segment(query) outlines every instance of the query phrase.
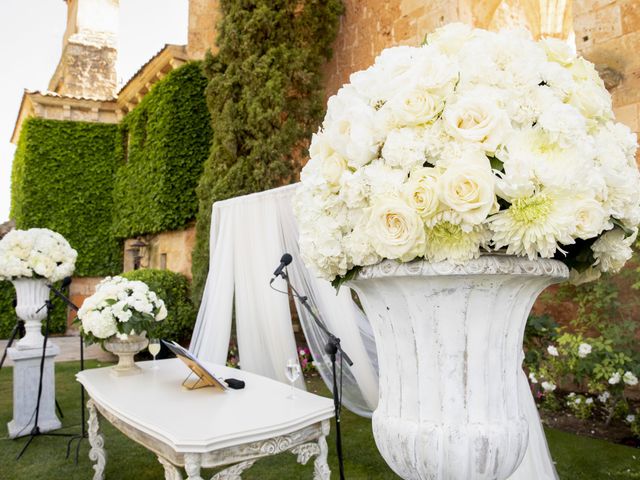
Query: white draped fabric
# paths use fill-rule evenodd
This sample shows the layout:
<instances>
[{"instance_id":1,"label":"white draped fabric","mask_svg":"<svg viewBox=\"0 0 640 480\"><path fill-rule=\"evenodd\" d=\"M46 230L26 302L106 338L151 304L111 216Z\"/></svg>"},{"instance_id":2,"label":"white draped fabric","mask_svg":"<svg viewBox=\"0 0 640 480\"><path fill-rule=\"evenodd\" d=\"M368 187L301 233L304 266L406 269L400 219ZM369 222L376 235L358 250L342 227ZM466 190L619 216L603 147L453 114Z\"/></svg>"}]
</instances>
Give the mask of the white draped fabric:
<instances>
[{"instance_id":1,"label":"white draped fabric","mask_svg":"<svg viewBox=\"0 0 640 480\"><path fill-rule=\"evenodd\" d=\"M293 257L288 273L293 285L309 299L309 303L333 333L341 339L342 346L354 362L353 368L344 364L343 402L347 408L362 416L370 416L377 404L378 392L377 358L372 330L365 316L351 297L351 291L343 286L337 294L328 282L316 278L302 263L299 253L297 228L290 201L297 185L289 186L219 202L213 206L211 229L210 268L190 348L197 357L223 365L227 357L233 314L234 296L236 328L241 368L285 382L284 367L288 358L297 358L288 297L271 289L268 282L282 254L288 251ZM544 434L526 376L522 373L519 385L520 402L525 416L529 422L529 447L522 464L509 480L554 480L558 478L549 453ZM333 378L328 357L324 352L325 336L305 309L296 301L296 309L308 344L322 378L330 389ZM279 280L273 283L280 290L287 288L283 281ZM300 378L295 386L304 389L304 382Z\"/></svg>"}]
</instances>

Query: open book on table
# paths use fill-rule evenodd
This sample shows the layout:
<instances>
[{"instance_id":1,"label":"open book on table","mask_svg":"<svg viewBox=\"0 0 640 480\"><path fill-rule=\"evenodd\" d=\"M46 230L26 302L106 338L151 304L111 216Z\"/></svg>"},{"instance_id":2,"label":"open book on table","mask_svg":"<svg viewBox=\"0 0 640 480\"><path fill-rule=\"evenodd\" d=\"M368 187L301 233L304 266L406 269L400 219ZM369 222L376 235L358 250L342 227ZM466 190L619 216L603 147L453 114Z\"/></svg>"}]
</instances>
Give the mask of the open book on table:
<instances>
[{"instance_id":1,"label":"open book on table","mask_svg":"<svg viewBox=\"0 0 640 480\"><path fill-rule=\"evenodd\" d=\"M183 386L189 389L195 389L210 386L223 391L227 390L225 383L217 378L194 356L185 348L173 341L169 342L161 340L182 362L184 362L191 371L197 378L190 381L191 373L183 383Z\"/></svg>"}]
</instances>

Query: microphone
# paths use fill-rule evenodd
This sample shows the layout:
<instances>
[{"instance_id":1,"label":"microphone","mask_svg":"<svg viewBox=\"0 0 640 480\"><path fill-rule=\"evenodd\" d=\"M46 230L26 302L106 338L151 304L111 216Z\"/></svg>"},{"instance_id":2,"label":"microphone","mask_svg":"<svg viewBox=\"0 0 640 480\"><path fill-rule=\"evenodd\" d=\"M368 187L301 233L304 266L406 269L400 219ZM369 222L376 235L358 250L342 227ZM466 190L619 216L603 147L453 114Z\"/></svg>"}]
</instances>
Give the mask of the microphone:
<instances>
[{"instance_id":1,"label":"microphone","mask_svg":"<svg viewBox=\"0 0 640 480\"><path fill-rule=\"evenodd\" d=\"M62 289L61 290L66 288L70 285L72 281L72 277L68 276L62 280L62 281L60 289Z\"/></svg>"},{"instance_id":2,"label":"microphone","mask_svg":"<svg viewBox=\"0 0 640 480\"><path fill-rule=\"evenodd\" d=\"M280 260L280 264L277 268L273 273L274 277L277 277L281 275L285 267L289 265L292 260L292 256L288 253L283 254L283 255Z\"/></svg>"}]
</instances>

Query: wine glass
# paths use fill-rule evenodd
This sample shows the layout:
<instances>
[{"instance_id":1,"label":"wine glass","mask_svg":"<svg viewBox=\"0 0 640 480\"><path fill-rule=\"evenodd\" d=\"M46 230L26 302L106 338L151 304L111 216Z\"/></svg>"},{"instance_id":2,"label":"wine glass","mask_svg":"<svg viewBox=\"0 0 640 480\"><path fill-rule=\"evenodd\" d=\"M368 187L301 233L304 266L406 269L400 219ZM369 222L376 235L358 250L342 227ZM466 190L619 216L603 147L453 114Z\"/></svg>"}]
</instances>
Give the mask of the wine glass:
<instances>
[{"instance_id":1,"label":"wine glass","mask_svg":"<svg viewBox=\"0 0 640 480\"><path fill-rule=\"evenodd\" d=\"M287 378L291 384L291 394L286 398L291 399L295 399L295 394L294 383L299 377L301 372L299 364L297 358L291 358L287 360L285 370L285 374Z\"/></svg>"},{"instance_id":2,"label":"wine glass","mask_svg":"<svg viewBox=\"0 0 640 480\"><path fill-rule=\"evenodd\" d=\"M156 357L160 351L161 348L160 339L155 338L149 340L148 349L149 353L153 356L153 364L151 368L152 369L157 369L158 367L156 363Z\"/></svg>"}]
</instances>

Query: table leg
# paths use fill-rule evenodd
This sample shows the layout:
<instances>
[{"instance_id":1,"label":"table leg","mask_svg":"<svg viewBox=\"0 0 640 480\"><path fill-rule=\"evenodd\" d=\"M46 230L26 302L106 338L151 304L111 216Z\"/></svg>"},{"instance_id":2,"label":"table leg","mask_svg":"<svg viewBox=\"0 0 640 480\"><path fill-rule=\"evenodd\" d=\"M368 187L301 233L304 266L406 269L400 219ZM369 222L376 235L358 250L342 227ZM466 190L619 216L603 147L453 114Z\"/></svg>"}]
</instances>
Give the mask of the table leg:
<instances>
[{"instance_id":1,"label":"table leg","mask_svg":"<svg viewBox=\"0 0 640 480\"><path fill-rule=\"evenodd\" d=\"M89 459L94 463L93 468L95 472L92 480L104 480L104 472L106 464L106 451L104 448L104 437L100 432L97 408L93 400L89 399L87 403L87 408L89 413L88 426L88 438L91 448L89 452Z\"/></svg>"},{"instance_id":2,"label":"table leg","mask_svg":"<svg viewBox=\"0 0 640 480\"><path fill-rule=\"evenodd\" d=\"M314 462L314 471L313 480L330 480L331 472L327 462L328 454L328 448L326 438L329 434L330 426L329 420L324 420L322 423L322 435L318 440L319 453Z\"/></svg>"},{"instance_id":3,"label":"table leg","mask_svg":"<svg viewBox=\"0 0 640 480\"><path fill-rule=\"evenodd\" d=\"M165 476L165 480L183 480L182 474L178 468L166 459L162 457L158 456L158 460L164 468Z\"/></svg>"},{"instance_id":4,"label":"table leg","mask_svg":"<svg viewBox=\"0 0 640 480\"><path fill-rule=\"evenodd\" d=\"M185 470L187 474L187 480L205 480L200 476L201 462L201 455L196 453L189 453L184 455L185 466Z\"/></svg>"}]
</instances>

